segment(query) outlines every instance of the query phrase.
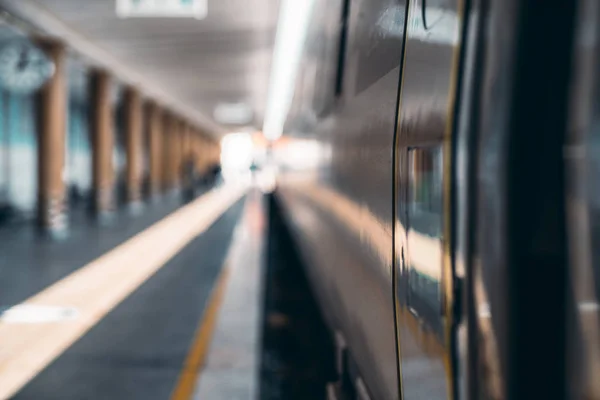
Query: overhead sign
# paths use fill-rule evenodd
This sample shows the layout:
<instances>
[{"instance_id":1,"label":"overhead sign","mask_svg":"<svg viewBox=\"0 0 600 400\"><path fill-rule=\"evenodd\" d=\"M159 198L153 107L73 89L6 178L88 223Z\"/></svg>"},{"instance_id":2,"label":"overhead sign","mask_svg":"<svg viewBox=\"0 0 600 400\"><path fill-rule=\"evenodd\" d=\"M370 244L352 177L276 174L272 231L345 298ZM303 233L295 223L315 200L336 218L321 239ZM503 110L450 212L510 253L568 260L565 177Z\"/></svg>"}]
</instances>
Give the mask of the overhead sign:
<instances>
[{"instance_id":1,"label":"overhead sign","mask_svg":"<svg viewBox=\"0 0 600 400\"><path fill-rule=\"evenodd\" d=\"M191 18L202 19L206 17L207 13L207 0L117 0L116 5L116 12L118 17L123 18L148 17L152 18L168 17Z\"/></svg>"}]
</instances>

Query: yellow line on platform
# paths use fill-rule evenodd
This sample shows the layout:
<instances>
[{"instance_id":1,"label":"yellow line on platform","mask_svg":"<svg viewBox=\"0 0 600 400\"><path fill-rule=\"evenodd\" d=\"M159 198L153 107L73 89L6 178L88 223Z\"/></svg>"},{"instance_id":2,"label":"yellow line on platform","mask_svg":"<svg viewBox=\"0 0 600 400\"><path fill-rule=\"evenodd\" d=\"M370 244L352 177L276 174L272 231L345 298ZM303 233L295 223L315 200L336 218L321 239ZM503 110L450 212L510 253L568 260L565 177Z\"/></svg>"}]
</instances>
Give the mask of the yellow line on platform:
<instances>
[{"instance_id":1,"label":"yellow line on platform","mask_svg":"<svg viewBox=\"0 0 600 400\"><path fill-rule=\"evenodd\" d=\"M192 203L178 210L122 244L22 303L27 306L55 306L75 308L78 313L77 318L60 321L53 321L34 324L22 323L0 322L0 399L6 399L12 396L98 322L109 312L162 267L186 245L209 227L236 201L245 193L246 187L225 186L207 193Z\"/></svg>"},{"instance_id":2,"label":"yellow line on platform","mask_svg":"<svg viewBox=\"0 0 600 400\"><path fill-rule=\"evenodd\" d=\"M227 264L225 264L212 294L210 300L200 323L197 329L196 334L174 390L171 396L171 400L189 400L193 394L200 370L204 365L215 326L219 310L224 296L229 270Z\"/></svg>"}]
</instances>

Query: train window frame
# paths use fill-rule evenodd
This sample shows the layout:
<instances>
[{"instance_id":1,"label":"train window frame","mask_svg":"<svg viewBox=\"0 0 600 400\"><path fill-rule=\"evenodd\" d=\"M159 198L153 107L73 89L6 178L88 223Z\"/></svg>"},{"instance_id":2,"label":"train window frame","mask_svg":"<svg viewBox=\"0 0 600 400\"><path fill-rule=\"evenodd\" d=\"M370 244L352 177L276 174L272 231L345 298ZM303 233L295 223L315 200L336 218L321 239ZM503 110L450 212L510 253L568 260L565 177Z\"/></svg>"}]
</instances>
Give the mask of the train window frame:
<instances>
[{"instance_id":1,"label":"train window frame","mask_svg":"<svg viewBox=\"0 0 600 400\"><path fill-rule=\"evenodd\" d=\"M312 92L311 106L317 118L324 118L332 112L338 105L342 101L344 92L344 78L346 66L346 59L348 38L349 34L350 6L351 0L339 0L326 5L327 9L322 11L324 15L331 15L335 12L335 20L337 27L332 28L328 26L326 32L322 32L325 36L324 41L331 37L330 45L320 48L317 56L319 60L319 64L314 72L311 87ZM331 52L326 51L329 46ZM333 5L335 9L331 8Z\"/></svg>"},{"instance_id":2,"label":"train window frame","mask_svg":"<svg viewBox=\"0 0 600 400\"><path fill-rule=\"evenodd\" d=\"M340 31L338 46L338 56L335 83L334 97L337 99L341 98L344 92L345 61L346 57L348 40L349 22L350 14L351 0L342 0L342 9Z\"/></svg>"}]
</instances>

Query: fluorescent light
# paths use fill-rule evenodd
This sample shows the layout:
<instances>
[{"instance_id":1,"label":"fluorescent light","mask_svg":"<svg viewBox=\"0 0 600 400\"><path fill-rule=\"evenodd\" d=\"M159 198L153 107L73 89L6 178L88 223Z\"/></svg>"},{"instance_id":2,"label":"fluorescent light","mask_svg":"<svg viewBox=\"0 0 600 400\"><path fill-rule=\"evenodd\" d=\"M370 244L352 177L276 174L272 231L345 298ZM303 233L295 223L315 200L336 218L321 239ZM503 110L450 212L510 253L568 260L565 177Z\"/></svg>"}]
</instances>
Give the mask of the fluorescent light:
<instances>
[{"instance_id":1,"label":"fluorescent light","mask_svg":"<svg viewBox=\"0 0 600 400\"><path fill-rule=\"evenodd\" d=\"M234 170L241 171L249 169L253 160L253 146L252 137L247 133L231 133L224 136L221 141L221 165L224 170Z\"/></svg>"},{"instance_id":2,"label":"fluorescent light","mask_svg":"<svg viewBox=\"0 0 600 400\"><path fill-rule=\"evenodd\" d=\"M252 122L253 116L253 111L249 105L243 102L237 103L232 103L220 102L215 108L213 115L216 121L222 124L233 125L243 125Z\"/></svg>"},{"instance_id":3,"label":"fluorescent light","mask_svg":"<svg viewBox=\"0 0 600 400\"><path fill-rule=\"evenodd\" d=\"M270 140L275 140L282 135L284 124L293 98L297 73L307 33L312 7L315 0L282 0L275 43L267 105L263 130L265 137Z\"/></svg>"}]
</instances>

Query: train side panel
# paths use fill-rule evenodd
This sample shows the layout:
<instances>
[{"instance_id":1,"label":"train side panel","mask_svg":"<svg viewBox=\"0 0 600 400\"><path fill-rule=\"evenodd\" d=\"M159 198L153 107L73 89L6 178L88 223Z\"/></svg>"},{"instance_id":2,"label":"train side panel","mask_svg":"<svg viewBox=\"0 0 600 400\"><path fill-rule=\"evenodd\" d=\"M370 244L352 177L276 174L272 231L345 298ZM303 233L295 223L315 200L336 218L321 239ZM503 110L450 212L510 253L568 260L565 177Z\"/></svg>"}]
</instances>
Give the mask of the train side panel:
<instances>
[{"instance_id":1,"label":"train side panel","mask_svg":"<svg viewBox=\"0 0 600 400\"><path fill-rule=\"evenodd\" d=\"M292 124L288 128L293 137L288 146L290 155L294 154L294 146L308 146L316 159L297 169L292 165L283 173L277 192L305 260L311 282L332 330L340 334L348 344L350 354L374 399L399 399L399 391L392 283L392 237L393 215L392 183L393 163L392 155L406 7L403 2L388 0L350 1L343 66L319 65L338 56L340 37L325 27L338 26L345 3L320 0L316 6L320 16L311 29L293 108ZM321 7L337 3L337 9L324 11L331 18L328 22ZM335 84L338 76L343 76L340 86ZM337 55L330 58L328 51Z\"/></svg>"}]
</instances>

